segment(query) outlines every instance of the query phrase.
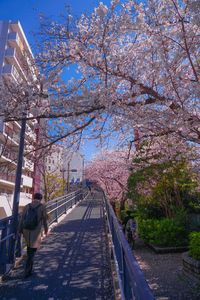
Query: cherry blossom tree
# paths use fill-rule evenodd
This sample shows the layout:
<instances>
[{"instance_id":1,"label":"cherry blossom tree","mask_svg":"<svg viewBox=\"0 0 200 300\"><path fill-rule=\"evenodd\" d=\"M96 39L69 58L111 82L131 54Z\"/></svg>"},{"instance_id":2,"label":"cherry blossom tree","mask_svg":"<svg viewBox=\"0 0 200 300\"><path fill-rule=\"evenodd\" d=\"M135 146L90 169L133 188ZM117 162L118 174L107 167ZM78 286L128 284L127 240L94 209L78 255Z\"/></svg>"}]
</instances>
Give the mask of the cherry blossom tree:
<instances>
[{"instance_id":1,"label":"cherry blossom tree","mask_svg":"<svg viewBox=\"0 0 200 300\"><path fill-rule=\"evenodd\" d=\"M129 170L130 166L130 160L127 160L127 154L124 152L116 150L110 151L104 151L98 153L91 161L86 167L86 178L90 179L91 181L95 181L105 192L108 198L112 204L116 204L116 203L120 204L120 208L124 210L124 206L126 199L127 186L127 182L130 172Z\"/></svg>"},{"instance_id":2,"label":"cherry blossom tree","mask_svg":"<svg viewBox=\"0 0 200 300\"><path fill-rule=\"evenodd\" d=\"M22 108L28 100L28 107L32 114L29 118L43 118L52 119L51 126L54 130L49 138L51 143L63 139L70 141L77 145L85 137L84 132L85 128L90 129L90 138L99 138L101 142L110 134L114 134L118 144L126 144L133 141L135 127L139 130L141 139L148 137L165 135L171 133L189 141L199 143L200 139L199 118L199 80L200 74L199 53L200 27L196 8L199 8L199 1L179 0L162 0L126 1L112 0L109 8L101 2L92 14L82 14L80 18L73 17L70 10L66 10L58 21L52 21L41 16L41 28L38 45L40 51L37 61L47 78L50 97L46 100L46 104L35 100L37 96L30 87L28 97L23 97L14 104L9 96L11 88L2 87L3 95L1 99L6 99L8 105L1 106L1 111L7 121L18 119L22 118ZM77 72L76 76L67 80L67 69ZM37 111L37 102L41 103L42 111ZM21 85L18 89L27 89ZM13 111L19 112L18 116ZM16 98L19 93L15 92Z\"/></svg>"}]
</instances>

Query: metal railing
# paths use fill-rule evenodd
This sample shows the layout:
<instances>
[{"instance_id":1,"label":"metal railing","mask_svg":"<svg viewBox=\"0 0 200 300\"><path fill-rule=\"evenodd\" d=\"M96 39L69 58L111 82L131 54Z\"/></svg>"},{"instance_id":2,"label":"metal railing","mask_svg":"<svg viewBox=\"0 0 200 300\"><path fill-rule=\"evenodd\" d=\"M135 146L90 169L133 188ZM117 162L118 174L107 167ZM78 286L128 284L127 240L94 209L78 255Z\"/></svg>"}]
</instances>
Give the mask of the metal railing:
<instances>
[{"instance_id":1,"label":"metal railing","mask_svg":"<svg viewBox=\"0 0 200 300\"><path fill-rule=\"evenodd\" d=\"M0 231L1 235L0 246L0 273L4 273L7 271L8 257L11 239L15 238L14 237L14 235L11 231L11 223L13 219L13 217L11 216L0 220Z\"/></svg>"},{"instance_id":2,"label":"metal railing","mask_svg":"<svg viewBox=\"0 0 200 300\"><path fill-rule=\"evenodd\" d=\"M82 199L84 198L87 192L86 190L82 189L75 191L65 195L65 196L60 197L47 202L46 203L47 212L49 217L49 225L50 225L55 222L57 222L59 217L64 214L74 205Z\"/></svg>"},{"instance_id":3,"label":"metal railing","mask_svg":"<svg viewBox=\"0 0 200 300\"><path fill-rule=\"evenodd\" d=\"M137 262L131 249L125 237L111 205L104 194L105 205L109 230L111 235L112 248L112 252L115 262L117 269L117 273L121 294L122 300L130 300L134 299L141 300L153 300L154 298L152 293Z\"/></svg>"},{"instance_id":4,"label":"metal railing","mask_svg":"<svg viewBox=\"0 0 200 300\"><path fill-rule=\"evenodd\" d=\"M104 196L105 206L106 210L108 225L111 236L112 244L112 252L116 266L118 279L121 292L121 300L130 300L134 299L141 300L153 300L154 298L152 293L135 258L124 235L120 225L110 204L105 195ZM78 202L85 197L88 192L87 189L81 189L45 203L49 217L49 225L55 222L58 222L58 218L64 214ZM0 232L1 236L0 245L0 273L3 274L12 266L10 262L10 253L9 255L11 239L15 238L13 233L10 230L13 218L13 216L0 220ZM21 241L19 238L16 240L15 255L17 257L21 256L21 251L23 246Z\"/></svg>"},{"instance_id":5,"label":"metal railing","mask_svg":"<svg viewBox=\"0 0 200 300\"><path fill-rule=\"evenodd\" d=\"M19 237L15 237L13 232L11 232L13 216L11 216L0 220L0 274L4 274L11 268L13 264L13 260L10 255L11 250L11 243L13 238L16 239L15 248L15 257L20 257L22 253L22 249L25 245ZM85 197L87 193L87 189L80 189L70 193L58 198L52 200L45 203L45 204L49 218L48 222L50 226L53 222L58 222L58 218L64 214L66 214L68 210L74 206L74 205ZM18 216L20 217L20 213Z\"/></svg>"}]
</instances>

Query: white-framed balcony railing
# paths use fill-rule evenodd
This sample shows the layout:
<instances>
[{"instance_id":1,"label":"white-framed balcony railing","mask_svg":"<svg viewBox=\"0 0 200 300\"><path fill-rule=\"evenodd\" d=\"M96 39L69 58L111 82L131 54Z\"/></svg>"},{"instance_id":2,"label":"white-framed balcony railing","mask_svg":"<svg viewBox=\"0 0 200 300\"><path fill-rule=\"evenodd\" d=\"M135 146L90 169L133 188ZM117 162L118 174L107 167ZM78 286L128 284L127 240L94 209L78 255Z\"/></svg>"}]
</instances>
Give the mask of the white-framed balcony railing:
<instances>
[{"instance_id":1,"label":"white-framed balcony railing","mask_svg":"<svg viewBox=\"0 0 200 300\"><path fill-rule=\"evenodd\" d=\"M0 145L0 157L3 158L7 159L16 163L18 157L18 153L13 151L9 149L4 147L4 145Z\"/></svg>"},{"instance_id":2,"label":"white-framed balcony railing","mask_svg":"<svg viewBox=\"0 0 200 300\"><path fill-rule=\"evenodd\" d=\"M30 187L32 187L33 181L33 179L32 178L25 175L22 175L23 182L22 180L22 182L23 186Z\"/></svg>"},{"instance_id":3,"label":"white-framed balcony railing","mask_svg":"<svg viewBox=\"0 0 200 300\"><path fill-rule=\"evenodd\" d=\"M4 180L10 182L15 183L15 175L14 174L2 173L0 175L0 180ZM22 181L21 182L22 184Z\"/></svg>"}]
</instances>

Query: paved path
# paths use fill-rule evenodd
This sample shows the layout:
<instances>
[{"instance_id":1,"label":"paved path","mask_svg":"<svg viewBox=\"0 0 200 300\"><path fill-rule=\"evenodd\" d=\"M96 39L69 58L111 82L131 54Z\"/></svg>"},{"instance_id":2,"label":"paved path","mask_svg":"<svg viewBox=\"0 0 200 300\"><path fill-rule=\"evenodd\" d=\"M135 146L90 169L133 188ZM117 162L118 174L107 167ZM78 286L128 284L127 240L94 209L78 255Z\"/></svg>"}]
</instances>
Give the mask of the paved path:
<instances>
[{"instance_id":1,"label":"paved path","mask_svg":"<svg viewBox=\"0 0 200 300\"><path fill-rule=\"evenodd\" d=\"M102 197L101 193L95 192L94 199L90 196L79 204L64 220L51 231L49 235L43 242L35 257L34 270L33 276L23 280L23 264L19 265L16 269L12 271L5 281L0 284L0 300L69 300L73 299L94 300L113 299L113 293L107 239L105 227L105 220L103 208Z\"/></svg>"},{"instance_id":2,"label":"paved path","mask_svg":"<svg viewBox=\"0 0 200 300\"><path fill-rule=\"evenodd\" d=\"M200 300L200 286L190 280L183 275L182 270L182 253L173 253L157 254L144 243L141 239L137 239L135 245L134 254L147 281L151 289L156 300Z\"/></svg>"}]
</instances>

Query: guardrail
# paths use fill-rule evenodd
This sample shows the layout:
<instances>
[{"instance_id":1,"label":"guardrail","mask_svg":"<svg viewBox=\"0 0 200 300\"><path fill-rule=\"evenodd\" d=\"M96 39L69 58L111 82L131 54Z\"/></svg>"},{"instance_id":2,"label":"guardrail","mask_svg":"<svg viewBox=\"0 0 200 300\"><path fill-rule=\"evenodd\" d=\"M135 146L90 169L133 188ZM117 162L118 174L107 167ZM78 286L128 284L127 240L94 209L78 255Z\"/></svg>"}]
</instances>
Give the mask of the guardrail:
<instances>
[{"instance_id":1,"label":"guardrail","mask_svg":"<svg viewBox=\"0 0 200 300\"><path fill-rule=\"evenodd\" d=\"M105 205L106 209L108 225L111 236L112 244L112 252L115 262L117 269L117 273L121 294L122 300L130 300L134 299L141 300L153 300L154 298L152 293L137 262L135 257L124 235L120 225L117 219L112 207L104 194Z\"/></svg>"},{"instance_id":2,"label":"guardrail","mask_svg":"<svg viewBox=\"0 0 200 300\"><path fill-rule=\"evenodd\" d=\"M83 199L87 192L86 190L80 189L82 190L75 191L58 198L52 200L45 203L49 217L49 225L50 225L55 222L57 222L59 217L64 214L74 205L82 199Z\"/></svg>"},{"instance_id":3,"label":"guardrail","mask_svg":"<svg viewBox=\"0 0 200 300\"><path fill-rule=\"evenodd\" d=\"M0 220L0 274L6 273L13 265L11 258L10 260L11 244L12 238L16 239L15 248L15 257L20 257L22 252L22 248L26 244L22 244L22 240L18 237L15 237L13 232L11 232L13 216L11 216ZM58 222L59 217L64 214L78 202L85 197L87 193L87 189L80 189L70 193L58 198L52 200L45 203L49 217L49 225L55 222ZM19 216L20 219L20 213Z\"/></svg>"}]
</instances>

